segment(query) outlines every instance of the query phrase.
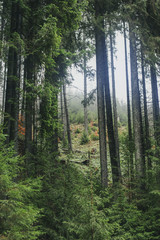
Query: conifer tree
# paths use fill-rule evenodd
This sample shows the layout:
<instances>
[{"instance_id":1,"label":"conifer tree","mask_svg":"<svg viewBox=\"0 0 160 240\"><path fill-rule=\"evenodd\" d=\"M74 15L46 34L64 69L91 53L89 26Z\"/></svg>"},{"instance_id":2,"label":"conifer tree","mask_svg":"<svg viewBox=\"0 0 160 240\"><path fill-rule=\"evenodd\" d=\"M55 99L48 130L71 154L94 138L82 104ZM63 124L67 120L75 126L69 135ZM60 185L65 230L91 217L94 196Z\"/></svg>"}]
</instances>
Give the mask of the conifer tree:
<instances>
[{"instance_id":1,"label":"conifer tree","mask_svg":"<svg viewBox=\"0 0 160 240\"><path fill-rule=\"evenodd\" d=\"M104 73L105 69L104 62L104 51L106 51L105 44L105 35L103 29L104 31L104 18L102 8L103 10L103 5L100 6L100 3L96 0L95 3L95 13L96 17L97 25L95 29L96 49L96 59L97 79L97 93L98 113L99 134L100 153L101 173L101 183L103 187L107 187L108 185L108 179L107 160L106 139L106 133L105 114L104 93L104 83L105 85L104 78Z\"/></svg>"},{"instance_id":2,"label":"conifer tree","mask_svg":"<svg viewBox=\"0 0 160 240\"><path fill-rule=\"evenodd\" d=\"M137 64L137 60L136 51L137 53L136 46L136 38L132 24L130 24L130 30L129 28L130 38L130 47L131 75L132 96L132 103L133 119L134 139L135 150L135 154L136 168L137 178L140 178L141 180L145 178L145 160L144 155L143 136L142 121L141 108L140 97L139 88L138 73Z\"/></svg>"},{"instance_id":3,"label":"conifer tree","mask_svg":"<svg viewBox=\"0 0 160 240\"><path fill-rule=\"evenodd\" d=\"M8 56L8 66L7 81L6 92L5 113L5 117L4 121L5 129L5 133L8 135L7 140L8 143L13 140L17 143L18 135L18 126L19 104L19 87L20 83L19 76L18 53L18 49L20 48L18 41L19 36L21 27L20 24L20 12L21 8L20 7L19 2L12 1L11 4L10 28L9 39L9 40L13 45L9 47Z\"/></svg>"},{"instance_id":4,"label":"conifer tree","mask_svg":"<svg viewBox=\"0 0 160 240\"><path fill-rule=\"evenodd\" d=\"M129 145L129 161L128 165L129 167L128 172L129 170L129 176L131 180L132 183L133 177L133 156L132 143L133 139L132 134L131 115L130 97L129 85L129 81L128 66L128 58L127 47L126 32L126 28L125 23L123 23L124 35L124 40L125 56L125 63L126 79L126 84L127 100L127 111L128 125L128 129Z\"/></svg>"}]
</instances>

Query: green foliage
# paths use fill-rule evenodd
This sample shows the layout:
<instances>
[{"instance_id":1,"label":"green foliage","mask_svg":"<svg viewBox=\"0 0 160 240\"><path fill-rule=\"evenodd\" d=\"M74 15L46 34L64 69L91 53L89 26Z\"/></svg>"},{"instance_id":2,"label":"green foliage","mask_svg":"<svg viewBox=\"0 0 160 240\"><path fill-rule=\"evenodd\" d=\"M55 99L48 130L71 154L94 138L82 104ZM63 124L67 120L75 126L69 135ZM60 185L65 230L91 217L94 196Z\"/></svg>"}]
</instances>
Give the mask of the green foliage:
<instances>
[{"instance_id":1,"label":"green foliage","mask_svg":"<svg viewBox=\"0 0 160 240\"><path fill-rule=\"evenodd\" d=\"M69 163L72 155L68 155L68 161L66 164L62 164L61 161L54 159L48 155L46 159L46 154L42 153L40 157L42 162L44 163L43 168L44 174L42 195L40 198L40 204L44 210L45 215L43 216L42 221L43 231L47 234L44 234L44 239L52 240L53 239L57 240L62 239L66 240L68 239L73 240L77 239L82 240L91 240L93 234L96 240L108 239L108 234L107 219L102 211L98 211L97 206L100 200L98 196L95 196L91 189L91 180L89 176L83 177L85 176L84 172L79 171L78 167L72 163Z\"/></svg>"},{"instance_id":2,"label":"green foliage","mask_svg":"<svg viewBox=\"0 0 160 240\"><path fill-rule=\"evenodd\" d=\"M89 138L87 134L84 132L83 133L81 137L80 144L83 145L89 142Z\"/></svg>"},{"instance_id":3,"label":"green foliage","mask_svg":"<svg viewBox=\"0 0 160 240\"><path fill-rule=\"evenodd\" d=\"M24 164L23 159L16 155L14 149L12 145L8 147L4 145L5 137L1 132L0 135L0 187L0 235L0 239L17 240L23 240L21 239L32 240L37 239L41 232L37 223L38 219L40 216L40 210L34 203L34 199L36 199L41 187L41 182L37 179L33 180L29 179L23 180L22 175L24 173L22 167Z\"/></svg>"},{"instance_id":4,"label":"green foliage","mask_svg":"<svg viewBox=\"0 0 160 240\"><path fill-rule=\"evenodd\" d=\"M95 125L94 127L95 122L94 124L93 122L93 127L92 125L91 129L93 132L98 131L98 129Z\"/></svg>"},{"instance_id":5,"label":"green foliage","mask_svg":"<svg viewBox=\"0 0 160 240\"><path fill-rule=\"evenodd\" d=\"M57 113L58 113L57 106L57 99L58 89L52 85L48 83L46 83L42 93L42 99L40 111L41 117L41 130L40 128L41 134L41 139L46 140L50 138L53 134L56 128L57 130L58 126L58 122Z\"/></svg>"},{"instance_id":6,"label":"green foliage","mask_svg":"<svg viewBox=\"0 0 160 240\"><path fill-rule=\"evenodd\" d=\"M82 133L81 132L79 128L78 127L75 131L76 134Z\"/></svg>"},{"instance_id":7,"label":"green foliage","mask_svg":"<svg viewBox=\"0 0 160 240\"><path fill-rule=\"evenodd\" d=\"M41 28L38 33L38 37L36 43L35 43L37 46L37 50L38 48L40 52L43 52L48 55L52 55L52 57L56 55L60 45L61 41L60 33L58 33L57 23L57 19L54 17L50 15L46 20ZM52 48L52 52L51 50Z\"/></svg>"},{"instance_id":8,"label":"green foliage","mask_svg":"<svg viewBox=\"0 0 160 240\"><path fill-rule=\"evenodd\" d=\"M70 122L72 123L83 124L84 122L84 114L82 109L81 108L78 112L74 112L70 113Z\"/></svg>"},{"instance_id":9,"label":"green foliage","mask_svg":"<svg viewBox=\"0 0 160 240\"><path fill-rule=\"evenodd\" d=\"M91 134L91 140L95 141L99 140L99 135L97 134Z\"/></svg>"}]
</instances>

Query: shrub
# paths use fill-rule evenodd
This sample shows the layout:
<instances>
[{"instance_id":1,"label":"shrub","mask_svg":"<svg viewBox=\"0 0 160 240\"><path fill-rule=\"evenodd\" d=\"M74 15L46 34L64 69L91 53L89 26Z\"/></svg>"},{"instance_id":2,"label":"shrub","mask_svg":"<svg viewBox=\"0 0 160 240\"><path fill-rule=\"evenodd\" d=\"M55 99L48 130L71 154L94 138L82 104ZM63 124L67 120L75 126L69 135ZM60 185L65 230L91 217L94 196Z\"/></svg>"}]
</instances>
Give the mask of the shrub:
<instances>
[{"instance_id":1,"label":"shrub","mask_svg":"<svg viewBox=\"0 0 160 240\"><path fill-rule=\"evenodd\" d=\"M90 126L88 126L88 134L90 135L92 131Z\"/></svg>"},{"instance_id":2,"label":"shrub","mask_svg":"<svg viewBox=\"0 0 160 240\"><path fill-rule=\"evenodd\" d=\"M83 145L89 142L89 138L87 134L84 132L81 138L80 144Z\"/></svg>"},{"instance_id":3,"label":"shrub","mask_svg":"<svg viewBox=\"0 0 160 240\"><path fill-rule=\"evenodd\" d=\"M79 128L78 127L75 131L76 134L82 133L81 132Z\"/></svg>"},{"instance_id":4,"label":"shrub","mask_svg":"<svg viewBox=\"0 0 160 240\"><path fill-rule=\"evenodd\" d=\"M94 132L98 130L96 126L94 126L90 129L92 129L93 132L94 130Z\"/></svg>"},{"instance_id":5,"label":"shrub","mask_svg":"<svg viewBox=\"0 0 160 240\"><path fill-rule=\"evenodd\" d=\"M37 239L40 234L39 227L37 221L40 216L40 209L36 206L35 202L41 189L41 183L40 179L21 179L24 174L21 166L24 165L23 159L16 155L13 145L9 146L4 144L5 140L5 136L0 132L0 186L1 184L0 193L0 226L0 239L21 240L33 240Z\"/></svg>"},{"instance_id":6,"label":"shrub","mask_svg":"<svg viewBox=\"0 0 160 240\"><path fill-rule=\"evenodd\" d=\"M98 131L95 131L95 133L91 135L91 139L94 141L95 141L99 140L99 136Z\"/></svg>"},{"instance_id":7,"label":"shrub","mask_svg":"<svg viewBox=\"0 0 160 240\"><path fill-rule=\"evenodd\" d=\"M93 126L98 127L98 122L94 122L93 125Z\"/></svg>"}]
</instances>

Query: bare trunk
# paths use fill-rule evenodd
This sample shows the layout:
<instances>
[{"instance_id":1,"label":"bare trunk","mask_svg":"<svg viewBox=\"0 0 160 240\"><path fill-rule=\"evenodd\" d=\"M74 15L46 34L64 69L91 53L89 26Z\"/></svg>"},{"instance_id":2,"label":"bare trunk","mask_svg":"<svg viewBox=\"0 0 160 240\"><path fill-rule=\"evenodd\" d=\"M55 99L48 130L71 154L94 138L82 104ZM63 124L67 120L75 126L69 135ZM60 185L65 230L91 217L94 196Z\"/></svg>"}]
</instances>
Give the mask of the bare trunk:
<instances>
[{"instance_id":1,"label":"bare trunk","mask_svg":"<svg viewBox=\"0 0 160 240\"><path fill-rule=\"evenodd\" d=\"M69 118L68 111L67 101L66 94L66 87L64 84L63 87L64 101L65 113L66 117L67 129L68 143L69 152L70 151L72 151L72 143L71 139L70 126Z\"/></svg>"},{"instance_id":2,"label":"bare trunk","mask_svg":"<svg viewBox=\"0 0 160 240\"><path fill-rule=\"evenodd\" d=\"M29 55L26 60L25 62L26 66L26 76L28 85L27 83L26 86L26 97L25 114L25 151L31 153L32 153L32 136L33 118L33 108L32 93L32 89L30 84L34 83L33 82L33 74L34 70L33 61L33 56L31 55Z\"/></svg>"},{"instance_id":3,"label":"bare trunk","mask_svg":"<svg viewBox=\"0 0 160 240\"><path fill-rule=\"evenodd\" d=\"M88 135L88 117L87 102L87 77L86 64L87 60L86 62L86 54L84 54L84 129L86 134Z\"/></svg>"},{"instance_id":4,"label":"bare trunk","mask_svg":"<svg viewBox=\"0 0 160 240\"><path fill-rule=\"evenodd\" d=\"M5 130L4 132L8 135L7 140L7 142L14 140L16 149L17 151L18 130L18 124L19 104L19 71L18 58L18 54L17 50L13 47L9 47L8 60L8 69L7 78L6 93L5 114L4 124L5 126ZM10 33L10 37L12 40L12 35L15 31L16 32L20 33L19 6L19 4L13 2L11 8L11 20Z\"/></svg>"},{"instance_id":5,"label":"bare trunk","mask_svg":"<svg viewBox=\"0 0 160 240\"><path fill-rule=\"evenodd\" d=\"M65 145L66 139L66 134L67 130L66 123L66 117L64 105L63 96L64 96L63 91L63 86L61 86L61 92L60 96L61 100L61 121L63 125L63 136L62 137L63 145Z\"/></svg>"},{"instance_id":6,"label":"bare trunk","mask_svg":"<svg viewBox=\"0 0 160 240\"><path fill-rule=\"evenodd\" d=\"M159 104L158 92L157 81L156 70L155 65L151 65L150 69L151 73L151 79L152 95L153 112L154 134L155 136L157 146L159 146L160 144L160 121Z\"/></svg>"},{"instance_id":7,"label":"bare trunk","mask_svg":"<svg viewBox=\"0 0 160 240\"><path fill-rule=\"evenodd\" d=\"M151 64L150 68L151 74L151 78L152 96L153 114L154 133L154 134L156 145L156 151L155 155L158 161L155 163L157 164L156 175L157 184L159 185L160 171L160 152L159 148L160 144L160 118L159 105L158 90L157 83L156 68L154 64Z\"/></svg>"},{"instance_id":8,"label":"bare trunk","mask_svg":"<svg viewBox=\"0 0 160 240\"><path fill-rule=\"evenodd\" d=\"M140 96L139 89L138 74L137 65L136 46L136 39L134 31L131 25L130 26L130 32L129 30L130 36L130 51L131 71L131 76L132 96L132 105L133 117L134 137L135 152L136 168L137 177L140 179L140 184L142 189L144 187L145 169L145 162L143 144L143 139L142 120L141 111ZM143 180L143 185L142 183Z\"/></svg>"},{"instance_id":9,"label":"bare trunk","mask_svg":"<svg viewBox=\"0 0 160 240\"><path fill-rule=\"evenodd\" d=\"M106 134L105 113L104 92L104 57L103 53L105 49L104 50L104 45L102 44L104 39L104 33L102 29L101 28L105 29L104 28L104 17L102 20L101 18L100 26L96 26L95 32L96 46L96 59L97 79L97 97L98 115L99 135L100 154L101 174L101 183L103 187L107 187L108 185L108 178L107 159L106 138ZM101 17L102 18L101 13L99 6L98 0L96 2L96 18L99 22Z\"/></svg>"},{"instance_id":10,"label":"bare trunk","mask_svg":"<svg viewBox=\"0 0 160 240\"><path fill-rule=\"evenodd\" d=\"M149 133L149 126L148 113L147 102L146 89L145 72L145 65L144 60L143 47L141 43L141 60L142 76L143 92L143 97L144 113L144 125L145 141L145 153L147 157L148 162L147 163L148 167L147 165L149 171L151 171L152 167L151 158L150 154L149 153L150 148L151 150L151 145ZM151 172L148 175L149 181L151 181Z\"/></svg>"},{"instance_id":11,"label":"bare trunk","mask_svg":"<svg viewBox=\"0 0 160 240\"><path fill-rule=\"evenodd\" d=\"M128 124L128 134L129 140L128 144L129 148L129 153L128 172L129 177L132 183L133 179L133 174L134 170L133 161L133 146L132 148L133 140L132 132L131 115L130 99L129 82L128 67L128 63L127 48L126 33L125 26L125 22L124 25L124 39L125 55L125 62L126 78L126 84L127 100L127 108Z\"/></svg>"},{"instance_id":12,"label":"bare trunk","mask_svg":"<svg viewBox=\"0 0 160 240\"><path fill-rule=\"evenodd\" d=\"M113 40L111 32L110 35L110 43L111 59L111 63L112 79L112 86L113 102L113 110L114 126L114 132L115 142L116 152L116 156L118 163L118 167L120 177L121 175L120 162L119 145L118 128L118 123L117 106L116 98L115 81L114 65L114 61L113 46Z\"/></svg>"}]
</instances>

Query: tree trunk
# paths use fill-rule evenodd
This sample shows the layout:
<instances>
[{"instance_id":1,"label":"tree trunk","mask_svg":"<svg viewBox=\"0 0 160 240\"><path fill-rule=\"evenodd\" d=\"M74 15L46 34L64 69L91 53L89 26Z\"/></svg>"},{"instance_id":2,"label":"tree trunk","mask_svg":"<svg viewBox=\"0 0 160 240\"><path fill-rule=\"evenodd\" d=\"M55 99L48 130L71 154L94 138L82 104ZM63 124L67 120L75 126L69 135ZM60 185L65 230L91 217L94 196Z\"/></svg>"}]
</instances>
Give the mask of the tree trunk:
<instances>
[{"instance_id":1,"label":"tree trunk","mask_svg":"<svg viewBox=\"0 0 160 240\"><path fill-rule=\"evenodd\" d=\"M62 141L64 146L65 146L66 140L66 134L67 130L66 123L66 117L64 105L63 97L64 95L63 90L63 86L61 86L61 91L60 95L61 103L61 122L63 126L63 132Z\"/></svg>"},{"instance_id":2,"label":"tree trunk","mask_svg":"<svg viewBox=\"0 0 160 240\"><path fill-rule=\"evenodd\" d=\"M3 51L2 47L0 50L0 86L1 90L0 91L1 91L0 95L1 93L0 102L0 113L1 111L0 118L0 124L2 124L3 120L2 114L3 112L3 94L4 78L4 70L2 57ZM4 25L4 20L3 16L4 8L3 4L5 3L1 2L0 5L0 40L2 44L3 42L3 36L4 34L3 35Z\"/></svg>"},{"instance_id":3,"label":"tree trunk","mask_svg":"<svg viewBox=\"0 0 160 240\"><path fill-rule=\"evenodd\" d=\"M86 134L88 135L88 116L87 101L87 77L86 62L87 62L86 59L86 54L84 54L84 129Z\"/></svg>"},{"instance_id":4,"label":"tree trunk","mask_svg":"<svg viewBox=\"0 0 160 240\"><path fill-rule=\"evenodd\" d=\"M7 76L7 64L6 62L4 68L4 72L3 87L3 93L2 108L2 113L6 112L5 111L5 107L6 95L6 90ZM3 117L3 121L4 123L4 119Z\"/></svg>"},{"instance_id":5,"label":"tree trunk","mask_svg":"<svg viewBox=\"0 0 160 240\"><path fill-rule=\"evenodd\" d=\"M155 65L151 65L150 67L151 75L151 79L152 95L153 112L153 116L154 132L155 138L157 146L159 146L160 144L160 121L159 104L158 92L157 81L156 70Z\"/></svg>"},{"instance_id":6,"label":"tree trunk","mask_svg":"<svg viewBox=\"0 0 160 240\"><path fill-rule=\"evenodd\" d=\"M151 145L149 133L149 124L148 115L147 102L146 89L145 72L145 67L144 58L143 47L141 43L141 60L142 76L143 93L143 97L144 113L144 132L145 142L144 140L145 146L145 154L147 157L148 162L147 163L148 170L149 172L148 177L149 179L147 180L151 181L151 170L152 168L151 157L149 153L150 148L151 150Z\"/></svg>"},{"instance_id":7,"label":"tree trunk","mask_svg":"<svg viewBox=\"0 0 160 240\"><path fill-rule=\"evenodd\" d=\"M140 96L139 89L138 73L137 66L136 46L136 39L135 35L134 30L130 24L130 31L129 29L130 39L130 52L131 72L131 76L132 96L132 106L133 118L134 138L135 151L136 169L137 177L140 181L141 188L145 187L144 186L145 170L145 160L144 156L143 139L142 119L141 112ZM143 179L143 183L142 185L142 181Z\"/></svg>"},{"instance_id":8,"label":"tree trunk","mask_svg":"<svg viewBox=\"0 0 160 240\"><path fill-rule=\"evenodd\" d=\"M159 106L158 89L157 84L157 80L155 64L151 64L150 68L151 74L151 79L152 97L153 115L154 133L156 147L155 151L156 149L155 155L158 161L155 163L157 164L156 175L157 184L159 185L160 173L160 149L159 151L160 143L160 119Z\"/></svg>"},{"instance_id":9,"label":"tree trunk","mask_svg":"<svg viewBox=\"0 0 160 240\"><path fill-rule=\"evenodd\" d=\"M19 104L19 82L20 84L19 77L18 54L17 50L13 47L10 47L9 49L8 58L8 67L7 80L6 93L5 114L4 124L5 126L5 130L4 132L8 135L7 139L7 143L8 143L13 140L17 143L18 135L18 124ZM15 2L12 2L11 11L11 17L10 36L11 40L12 38L12 34L16 32L20 33L19 8L19 4Z\"/></svg>"},{"instance_id":10,"label":"tree trunk","mask_svg":"<svg viewBox=\"0 0 160 240\"><path fill-rule=\"evenodd\" d=\"M29 55L25 61L26 67L26 78L27 82L26 87L26 97L25 114L25 151L31 153L32 153L32 137L33 119L33 108L32 89L31 85L33 82L33 76L34 68L33 59L33 55Z\"/></svg>"},{"instance_id":11,"label":"tree trunk","mask_svg":"<svg viewBox=\"0 0 160 240\"><path fill-rule=\"evenodd\" d=\"M107 159L106 138L106 131L105 116L105 112L104 91L104 80L105 76L104 55L105 46L104 37L105 39L104 32L104 18L101 13L102 11L101 7L98 1L99 0L95 0L95 12L96 16L97 24L95 28L96 49L96 60L97 80L97 97L98 115L99 135L100 154L101 174L101 183L103 187L107 187L108 185L108 178Z\"/></svg>"},{"instance_id":12,"label":"tree trunk","mask_svg":"<svg viewBox=\"0 0 160 240\"><path fill-rule=\"evenodd\" d=\"M115 141L116 153L116 157L118 162L119 176L121 176L120 162L119 145L118 128L118 123L117 106L116 97L115 80L114 66L114 62L113 45L113 40L111 32L110 34L110 43L111 59L111 63L112 79L112 86L113 102L113 110L114 126L114 133Z\"/></svg>"},{"instance_id":13,"label":"tree trunk","mask_svg":"<svg viewBox=\"0 0 160 240\"><path fill-rule=\"evenodd\" d=\"M69 118L68 111L67 101L66 94L66 87L64 83L63 87L64 101L65 113L66 117L67 129L68 143L69 152L70 150L72 153L72 143L71 139L70 126Z\"/></svg>"},{"instance_id":14,"label":"tree trunk","mask_svg":"<svg viewBox=\"0 0 160 240\"><path fill-rule=\"evenodd\" d=\"M113 125L112 110L110 92L109 80L108 63L108 56L105 43L105 34L103 32L103 51L104 57L103 55L104 63L104 72L105 80L104 78L105 96L106 105L107 119L107 125L109 144L110 156L111 162L112 174L113 184L115 184L121 180L120 172L120 168L118 162L116 151L115 135L114 132Z\"/></svg>"},{"instance_id":15,"label":"tree trunk","mask_svg":"<svg viewBox=\"0 0 160 240\"><path fill-rule=\"evenodd\" d=\"M129 153L128 172L129 177L131 182L133 181L133 174L134 170L133 161L133 145L132 147L133 142L132 129L131 119L131 115L130 98L129 83L128 66L128 61L127 46L126 35L125 22L124 25L124 39L125 55L125 62L126 78L126 84L127 100L127 108L128 124L128 136L129 140L128 145Z\"/></svg>"}]
</instances>

